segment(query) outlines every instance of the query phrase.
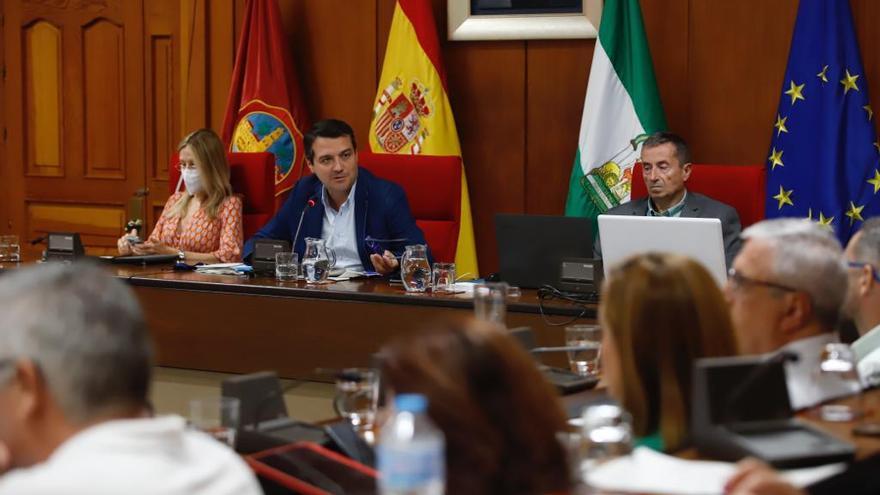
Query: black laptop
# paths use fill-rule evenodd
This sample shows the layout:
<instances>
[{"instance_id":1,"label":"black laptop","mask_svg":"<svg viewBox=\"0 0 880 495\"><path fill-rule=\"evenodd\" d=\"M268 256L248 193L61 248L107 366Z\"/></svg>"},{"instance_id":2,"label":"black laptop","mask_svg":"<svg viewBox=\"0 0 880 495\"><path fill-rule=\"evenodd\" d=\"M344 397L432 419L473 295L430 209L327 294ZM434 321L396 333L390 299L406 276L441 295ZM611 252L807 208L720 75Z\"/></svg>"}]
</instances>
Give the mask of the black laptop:
<instances>
[{"instance_id":1,"label":"black laptop","mask_svg":"<svg viewBox=\"0 0 880 495\"><path fill-rule=\"evenodd\" d=\"M563 259L593 259L593 227L590 219L578 217L504 214L496 214L495 223L500 272L500 279L512 285L524 288L539 288L545 285L559 285L561 263Z\"/></svg>"}]
</instances>

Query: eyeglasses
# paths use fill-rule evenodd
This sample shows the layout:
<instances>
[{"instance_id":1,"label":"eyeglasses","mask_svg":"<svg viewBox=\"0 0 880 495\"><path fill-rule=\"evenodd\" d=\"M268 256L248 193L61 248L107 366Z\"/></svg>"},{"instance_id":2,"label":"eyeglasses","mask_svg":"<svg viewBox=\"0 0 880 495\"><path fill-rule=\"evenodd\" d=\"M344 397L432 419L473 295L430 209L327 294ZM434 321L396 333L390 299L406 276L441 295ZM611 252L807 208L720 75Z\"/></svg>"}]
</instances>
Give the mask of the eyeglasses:
<instances>
[{"instance_id":1,"label":"eyeglasses","mask_svg":"<svg viewBox=\"0 0 880 495\"><path fill-rule=\"evenodd\" d=\"M880 284L880 276L877 269L873 264L865 262L848 261L847 264L848 268L861 269L866 266L870 267L873 278Z\"/></svg>"},{"instance_id":2,"label":"eyeglasses","mask_svg":"<svg viewBox=\"0 0 880 495\"><path fill-rule=\"evenodd\" d=\"M741 274L734 268L730 268L728 271L729 280L733 287L737 288L746 285L753 285L769 287L789 292L798 292L799 290L788 286L772 282L758 280Z\"/></svg>"},{"instance_id":3,"label":"eyeglasses","mask_svg":"<svg viewBox=\"0 0 880 495\"><path fill-rule=\"evenodd\" d=\"M193 163L180 162L176 164L176 169L180 171L187 170L196 170L196 165L193 161Z\"/></svg>"},{"instance_id":4,"label":"eyeglasses","mask_svg":"<svg viewBox=\"0 0 880 495\"><path fill-rule=\"evenodd\" d=\"M367 236L365 239L365 245L369 252L373 254L383 254L386 248L382 246L405 242L409 239L405 238L387 239L380 239ZM395 255L399 257L400 255L395 253Z\"/></svg>"}]
</instances>

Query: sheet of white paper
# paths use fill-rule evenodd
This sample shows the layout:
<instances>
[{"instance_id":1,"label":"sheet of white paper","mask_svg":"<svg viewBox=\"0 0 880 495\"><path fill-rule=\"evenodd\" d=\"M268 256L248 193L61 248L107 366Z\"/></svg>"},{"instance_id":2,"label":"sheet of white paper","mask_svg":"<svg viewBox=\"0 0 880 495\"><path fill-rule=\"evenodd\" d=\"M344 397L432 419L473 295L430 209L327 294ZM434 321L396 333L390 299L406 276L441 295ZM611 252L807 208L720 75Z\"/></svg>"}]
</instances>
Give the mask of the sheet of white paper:
<instances>
[{"instance_id":1,"label":"sheet of white paper","mask_svg":"<svg viewBox=\"0 0 880 495\"><path fill-rule=\"evenodd\" d=\"M595 488L605 491L629 493L647 493L685 495L719 495L723 493L724 484L736 471L735 465L731 463L712 461L697 461L685 460L657 452L640 446L629 456L610 461L584 474L588 483ZM787 471L782 474L789 481L800 488L837 473L846 468L842 463Z\"/></svg>"}]
</instances>

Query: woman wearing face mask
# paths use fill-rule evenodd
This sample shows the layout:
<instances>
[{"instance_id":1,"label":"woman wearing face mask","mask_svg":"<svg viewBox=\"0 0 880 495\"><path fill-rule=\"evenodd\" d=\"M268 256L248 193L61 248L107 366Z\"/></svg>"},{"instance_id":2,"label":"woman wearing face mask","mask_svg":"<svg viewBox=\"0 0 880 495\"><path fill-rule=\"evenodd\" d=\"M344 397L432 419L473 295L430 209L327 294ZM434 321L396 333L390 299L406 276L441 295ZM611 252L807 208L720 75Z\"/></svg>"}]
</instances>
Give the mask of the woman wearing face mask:
<instances>
[{"instance_id":1,"label":"woman wearing face mask","mask_svg":"<svg viewBox=\"0 0 880 495\"><path fill-rule=\"evenodd\" d=\"M128 233L120 238L117 244L120 255L177 254L188 263L240 262L243 239L242 224L242 200L232 193L229 168L223 144L214 131L207 129L200 129L190 134L182 140L179 146L179 167L185 188L169 198L155 227L148 240L140 244L131 244Z\"/></svg>"}]
</instances>

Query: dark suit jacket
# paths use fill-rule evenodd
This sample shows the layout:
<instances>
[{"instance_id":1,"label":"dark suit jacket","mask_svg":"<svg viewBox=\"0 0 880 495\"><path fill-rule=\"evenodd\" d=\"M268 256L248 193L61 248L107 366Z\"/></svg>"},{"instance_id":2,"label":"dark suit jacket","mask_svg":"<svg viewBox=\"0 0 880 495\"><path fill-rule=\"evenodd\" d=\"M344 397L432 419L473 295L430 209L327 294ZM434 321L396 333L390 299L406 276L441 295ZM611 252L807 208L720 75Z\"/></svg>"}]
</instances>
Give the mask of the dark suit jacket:
<instances>
[{"instance_id":1,"label":"dark suit jacket","mask_svg":"<svg viewBox=\"0 0 880 495\"><path fill-rule=\"evenodd\" d=\"M368 236L377 239L407 239L396 243L381 243L382 247L400 255L404 245L426 244L424 236L411 214L405 193L399 185L377 177L364 168L359 168L355 196L355 225L358 242L358 254L365 269L371 269L370 253L364 241ZM253 254L254 240L261 238L277 239L291 241L296 232L298 222L308 199L315 198L315 206L307 210L304 216L301 231L294 247L301 260L304 250L306 237L322 238L324 207L321 197L322 184L315 175L311 175L298 181L282 207L270 221L245 243L243 257L246 261Z\"/></svg>"},{"instance_id":2,"label":"dark suit jacket","mask_svg":"<svg viewBox=\"0 0 880 495\"><path fill-rule=\"evenodd\" d=\"M724 203L712 199L706 196L689 190L685 199L685 204L680 216L690 218L718 218L721 222L726 262L728 269L732 266L733 261L741 246L740 232L741 226L738 214L734 208ZM646 216L648 207L648 198L644 197L622 204L607 211L606 215L627 215ZM597 258L601 257L601 250L598 234L594 248Z\"/></svg>"}]
</instances>

